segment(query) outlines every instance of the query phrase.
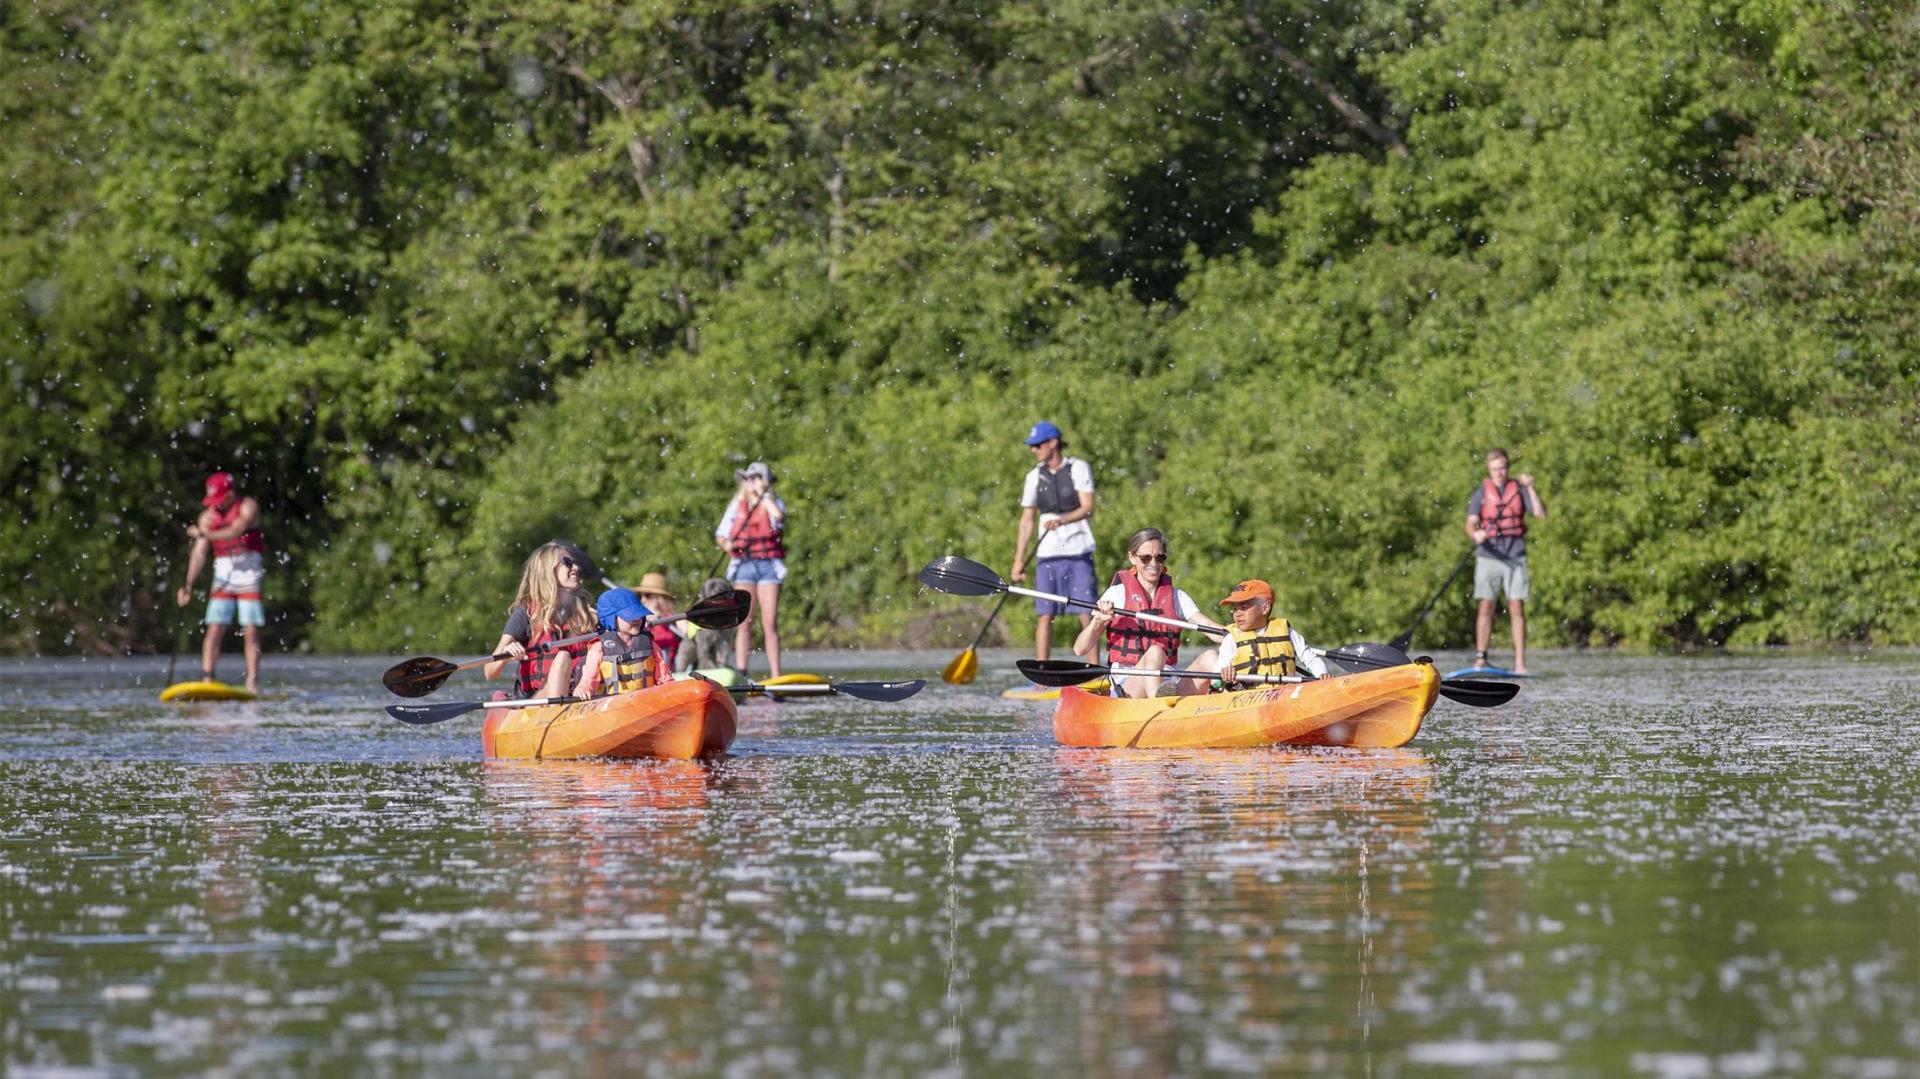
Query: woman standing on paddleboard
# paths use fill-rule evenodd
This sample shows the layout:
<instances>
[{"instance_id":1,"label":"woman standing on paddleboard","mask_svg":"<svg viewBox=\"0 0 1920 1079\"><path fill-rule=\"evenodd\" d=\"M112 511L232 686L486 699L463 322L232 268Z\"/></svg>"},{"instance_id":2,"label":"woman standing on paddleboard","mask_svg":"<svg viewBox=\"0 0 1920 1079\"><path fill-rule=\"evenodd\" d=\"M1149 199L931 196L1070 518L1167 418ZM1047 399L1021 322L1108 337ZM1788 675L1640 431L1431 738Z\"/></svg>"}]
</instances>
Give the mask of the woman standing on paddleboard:
<instances>
[{"instance_id":1,"label":"woman standing on paddleboard","mask_svg":"<svg viewBox=\"0 0 1920 1079\"><path fill-rule=\"evenodd\" d=\"M716 541L730 559L726 575L735 587L749 592L757 606L771 677L780 677L780 658L777 622L779 593L786 576L784 536L786 509L779 495L773 492L774 476L768 463L757 461L735 473L739 486L715 532ZM744 674L751 649L751 619L742 622L735 632L733 665Z\"/></svg>"}]
</instances>

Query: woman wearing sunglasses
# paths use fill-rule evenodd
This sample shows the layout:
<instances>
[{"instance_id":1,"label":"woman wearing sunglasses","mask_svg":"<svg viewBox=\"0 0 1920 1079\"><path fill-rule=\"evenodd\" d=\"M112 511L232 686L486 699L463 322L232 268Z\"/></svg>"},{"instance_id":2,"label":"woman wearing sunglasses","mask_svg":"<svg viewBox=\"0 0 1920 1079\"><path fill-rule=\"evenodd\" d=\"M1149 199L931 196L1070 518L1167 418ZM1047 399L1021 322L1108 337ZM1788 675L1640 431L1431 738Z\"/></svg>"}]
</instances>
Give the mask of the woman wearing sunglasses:
<instances>
[{"instance_id":1,"label":"woman wearing sunglasses","mask_svg":"<svg viewBox=\"0 0 1920 1079\"><path fill-rule=\"evenodd\" d=\"M582 565L573 550L565 544L550 542L536 549L524 563L523 574L501 638L492 652L510 656L484 665L484 676L495 679L509 663L516 663L516 695L522 698L564 696L589 694L597 680L602 648L597 639L580 640L552 648L542 647L553 641L596 632L597 618L591 599L581 588Z\"/></svg>"},{"instance_id":2,"label":"woman wearing sunglasses","mask_svg":"<svg viewBox=\"0 0 1920 1079\"><path fill-rule=\"evenodd\" d=\"M1167 542L1160 530L1149 527L1134 533L1127 544L1130 567L1117 573L1107 591L1098 599L1094 616L1075 641L1074 653L1091 659L1103 635L1107 645L1110 665L1158 668L1179 666L1180 628L1138 620L1118 612L1123 610L1154 614L1220 628L1218 623L1204 615L1191 597L1175 586L1167 569ZM1135 676L1112 678L1112 695L1139 698L1158 695L1207 693L1208 680L1192 678L1162 680ZM1217 653L1210 648L1192 661L1191 669L1212 670L1217 664Z\"/></svg>"}]
</instances>

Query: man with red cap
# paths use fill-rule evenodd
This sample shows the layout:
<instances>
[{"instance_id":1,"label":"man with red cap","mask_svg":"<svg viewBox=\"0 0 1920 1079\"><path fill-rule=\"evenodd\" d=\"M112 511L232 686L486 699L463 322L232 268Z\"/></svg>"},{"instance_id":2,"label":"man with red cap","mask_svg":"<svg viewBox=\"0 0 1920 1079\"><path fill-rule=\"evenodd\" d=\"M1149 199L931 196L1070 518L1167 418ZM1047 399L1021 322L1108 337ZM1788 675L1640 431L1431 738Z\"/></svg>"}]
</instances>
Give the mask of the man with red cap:
<instances>
[{"instance_id":1,"label":"man with red cap","mask_svg":"<svg viewBox=\"0 0 1920 1079\"><path fill-rule=\"evenodd\" d=\"M261 588L264 571L264 546L257 501L238 494L231 473L215 472L206 479L202 511L186 533L193 542L185 584L176 593L177 605L185 607L191 600L191 589L211 554L214 580L205 617L206 632L202 648L201 666L205 680L212 681L226 626L237 620L242 629L247 670L246 689L258 694L261 629L265 622Z\"/></svg>"},{"instance_id":2,"label":"man with red cap","mask_svg":"<svg viewBox=\"0 0 1920 1079\"><path fill-rule=\"evenodd\" d=\"M1233 625L1219 648L1219 669L1222 680L1231 686L1246 675L1287 676L1302 672L1324 678L1328 672L1322 655L1310 646L1286 620L1272 616L1274 596L1271 586L1263 580L1253 579L1240 581L1221 604L1231 609Z\"/></svg>"}]
</instances>

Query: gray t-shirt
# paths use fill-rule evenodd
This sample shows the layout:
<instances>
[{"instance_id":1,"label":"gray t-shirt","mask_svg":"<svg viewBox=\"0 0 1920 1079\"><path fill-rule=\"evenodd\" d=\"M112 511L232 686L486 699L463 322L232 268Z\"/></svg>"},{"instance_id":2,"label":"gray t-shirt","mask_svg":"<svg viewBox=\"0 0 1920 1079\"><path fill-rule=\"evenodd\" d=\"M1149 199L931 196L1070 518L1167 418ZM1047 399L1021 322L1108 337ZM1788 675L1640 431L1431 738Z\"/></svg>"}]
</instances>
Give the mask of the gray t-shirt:
<instances>
[{"instance_id":1,"label":"gray t-shirt","mask_svg":"<svg viewBox=\"0 0 1920 1079\"><path fill-rule=\"evenodd\" d=\"M1475 548L1480 555L1508 562L1514 562L1526 557L1525 536L1489 537ZM1467 512L1468 516L1481 516L1485 497L1485 484L1475 487L1468 503ZM1525 492L1523 488L1522 495L1524 505ZM1482 517L1482 527L1487 524Z\"/></svg>"}]
</instances>

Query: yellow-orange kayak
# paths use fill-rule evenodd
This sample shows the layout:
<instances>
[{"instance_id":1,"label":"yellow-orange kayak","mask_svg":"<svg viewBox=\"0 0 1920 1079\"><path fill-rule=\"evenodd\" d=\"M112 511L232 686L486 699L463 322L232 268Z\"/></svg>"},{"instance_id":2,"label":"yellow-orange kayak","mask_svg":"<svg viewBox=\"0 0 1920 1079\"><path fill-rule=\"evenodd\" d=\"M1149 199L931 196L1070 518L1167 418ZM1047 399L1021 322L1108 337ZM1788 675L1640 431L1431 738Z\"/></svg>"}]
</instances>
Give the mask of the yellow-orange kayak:
<instances>
[{"instance_id":1,"label":"yellow-orange kayak","mask_svg":"<svg viewBox=\"0 0 1920 1079\"><path fill-rule=\"evenodd\" d=\"M482 733L484 755L489 758L538 759L593 757L687 759L722 754L736 738L737 709L727 691L701 680L686 680L565 705L545 705L511 710L489 709Z\"/></svg>"},{"instance_id":2,"label":"yellow-orange kayak","mask_svg":"<svg viewBox=\"0 0 1920 1079\"><path fill-rule=\"evenodd\" d=\"M1063 745L1078 747L1203 748L1255 747L1282 744L1364 747L1399 747L1414 738L1438 694L1440 676L1429 662L1300 683L1205 695L1134 700L1095 695L1073 688L1063 690L1054 718L1054 737Z\"/></svg>"}]
</instances>

